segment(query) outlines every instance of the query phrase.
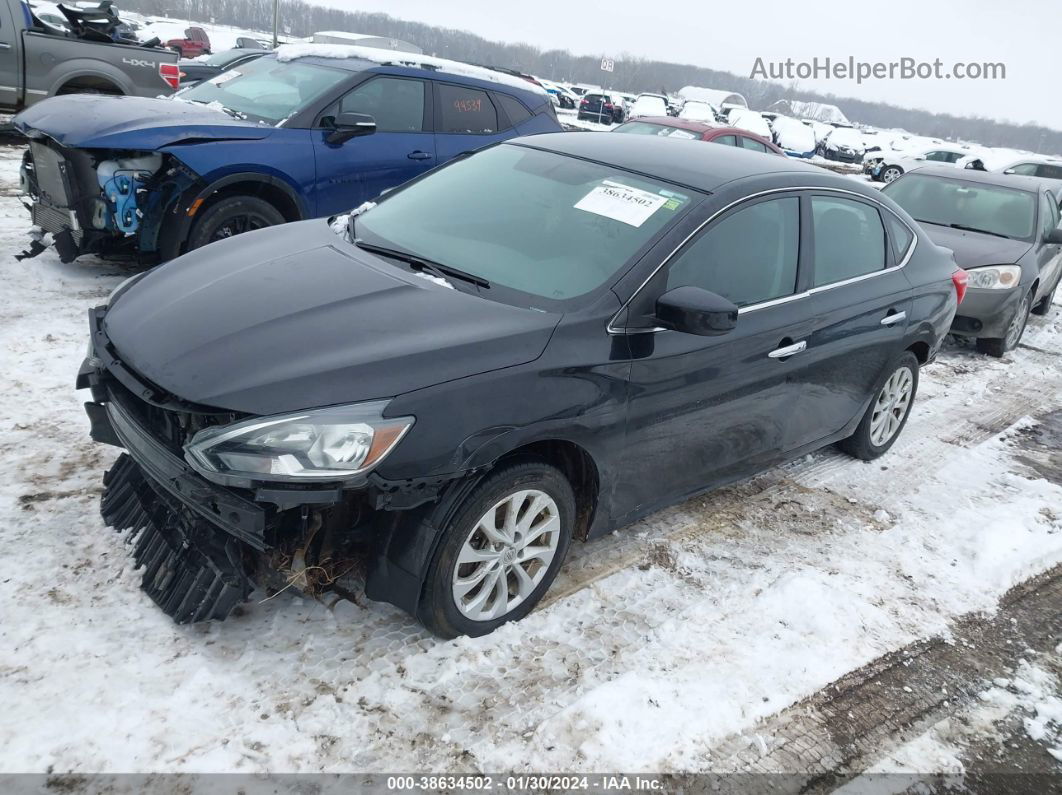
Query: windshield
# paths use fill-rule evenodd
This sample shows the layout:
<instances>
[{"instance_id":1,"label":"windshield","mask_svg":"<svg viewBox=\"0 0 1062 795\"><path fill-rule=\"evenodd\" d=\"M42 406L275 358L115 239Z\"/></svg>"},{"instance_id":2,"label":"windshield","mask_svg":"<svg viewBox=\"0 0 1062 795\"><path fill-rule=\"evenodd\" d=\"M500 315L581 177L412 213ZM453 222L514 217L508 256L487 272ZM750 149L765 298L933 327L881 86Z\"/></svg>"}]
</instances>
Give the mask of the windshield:
<instances>
[{"instance_id":1,"label":"windshield","mask_svg":"<svg viewBox=\"0 0 1062 795\"><path fill-rule=\"evenodd\" d=\"M1033 194L1011 188L914 173L905 176L886 186L881 190L919 222L961 228L1023 240L1030 240L1033 235L1035 215L1035 198Z\"/></svg>"},{"instance_id":2,"label":"windshield","mask_svg":"<svg viewBox=\"0 0 1062 795\"><path fill-rule=\"evenodd\" d=\"M296 61L280 62L271 57L264 57L241 65L184 91L179 95L182 100L209 104L215 102L252 120L276 124L289 117L328 90L351 76L350 72Z\"/></svg>"},{"instance_id":3,"label":"windshield","mask_svg":"<svg viewBox=\"0 0 1062 795\"><path fill-rule=\"evenodd\" d=\"M610 282L637 252L680 215L692 200L690 195L674 191L667 184L632 175L619 169L519 146L500 145L450 165L391 196L356 219L355 234L358 240L420 256L490 283L546 299L565 300L584 295Z\"/></svg>"},{"instance_id":4,"label":"windshield","mask_svg":"<svg viewBox=\"0 0 1062 795\"><path fill-rule=\"evenodd\" d=\"M695 139L699 137L696 133L683 129L655 123L637 121L623 124L613 130L612 132L633 134L650 135L688 139Z\"/></svg>"}]
</instances>

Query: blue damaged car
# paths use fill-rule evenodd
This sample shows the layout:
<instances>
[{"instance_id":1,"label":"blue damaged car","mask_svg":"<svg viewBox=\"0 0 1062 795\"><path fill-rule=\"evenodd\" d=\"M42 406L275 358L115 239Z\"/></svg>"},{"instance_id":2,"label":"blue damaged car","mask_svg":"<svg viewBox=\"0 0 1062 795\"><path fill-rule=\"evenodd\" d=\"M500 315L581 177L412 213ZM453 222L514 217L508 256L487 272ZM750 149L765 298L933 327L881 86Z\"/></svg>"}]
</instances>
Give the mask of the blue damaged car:
<instances>
[{"instance_id":1,"label":"blue damaged car","mask_svg":"<svg viewBox=\"0 0 1062 795\"><path fill-rule=\"evenodd\" d=\"M359 47L291 45L179 93L174 99L75 95L50 98L19 114L14 124L30 141L21 176L22 190L29 195L33 224L51 234L61 259L68 262L83 254L134 258L146 264L167 260L213 241L289 221L330 215L355 207L452 159L510 137L561 130L550 100L540 86L503 72L425 56Z\"/></svg>"}]
</instances>

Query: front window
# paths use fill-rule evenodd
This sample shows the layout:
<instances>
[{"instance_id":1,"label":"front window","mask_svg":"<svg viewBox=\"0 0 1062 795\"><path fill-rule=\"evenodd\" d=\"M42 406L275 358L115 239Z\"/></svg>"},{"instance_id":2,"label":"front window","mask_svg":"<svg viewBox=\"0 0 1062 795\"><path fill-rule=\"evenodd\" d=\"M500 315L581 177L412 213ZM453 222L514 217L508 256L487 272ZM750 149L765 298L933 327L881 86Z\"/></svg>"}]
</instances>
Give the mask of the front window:
<instances>
[{"instance_id":1,"label":"front window","mask_svg":"<svg viewBox=\"0 0 1062 795\"><path fill-rule=\"evenodd\" d=\"M186 101L208 104L216 103L230 111L252 120L274 125L288 118L329 90L351 77L351 72L298 61L282 62L270 57L264 57L239 66L182 92L177 96Z\"/></svg>"},{"instance_id":2,"label":"front window","mask_svg":"<svg viewBox=\"0 0 1062 795\"><path fill-rule=\"evenodd\" d=\"M913 173L905 176L886 186L883 191L920 223L924 223L1022 240L1032 240L1036 215L1035 194L1007 187Z\"/></svg>"},{"instance_id":3,"label":"front window","mask_svg":"<svg viewBox=\"0 0 1062 795\"><path fill-rule=\"evenodd\" d=\"M582 296L612 282L636 253L674 222L694 197L661 182L634 175L620 169L519 146L500 145L448 166L393 194L355 220L355 240L418 256L489 282L492 288L507 288L540 298L561 301Z\"/></svg>"}]
</instances>

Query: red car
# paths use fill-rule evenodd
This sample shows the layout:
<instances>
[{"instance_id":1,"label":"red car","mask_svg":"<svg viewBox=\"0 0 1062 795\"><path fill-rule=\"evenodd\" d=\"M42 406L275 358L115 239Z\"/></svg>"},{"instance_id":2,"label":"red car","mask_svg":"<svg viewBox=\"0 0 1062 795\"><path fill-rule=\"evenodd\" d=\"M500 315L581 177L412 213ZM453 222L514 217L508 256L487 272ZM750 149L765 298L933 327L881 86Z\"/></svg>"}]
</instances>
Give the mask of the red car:
<instances>
[{"instance_id":1,"label":"red car","mask_svg":"<svg viewBox=\"0 0 1062 795\"><path fill-rule=\"evenodd\" d=\"M627 122L615 128L613 132L687 138L698 138L702 140L785 156L784 151L770 141L752 132L739 128L714 126L705 122L669 117L639 117L638 119Z\"/></svg>"},{"instance_id":2,"label":"red car","mask_svg":"<svg viewBox=\"0 0 1062 795\"><path fill-rule=\"evenodd\" d=\"M194 58L203 54L211 54L211 45L208 35L202 27L190 27L185 30L185 39L172 39L165 42L165 47L176 51L181 58Z\"/></svg>"}]
</instances>

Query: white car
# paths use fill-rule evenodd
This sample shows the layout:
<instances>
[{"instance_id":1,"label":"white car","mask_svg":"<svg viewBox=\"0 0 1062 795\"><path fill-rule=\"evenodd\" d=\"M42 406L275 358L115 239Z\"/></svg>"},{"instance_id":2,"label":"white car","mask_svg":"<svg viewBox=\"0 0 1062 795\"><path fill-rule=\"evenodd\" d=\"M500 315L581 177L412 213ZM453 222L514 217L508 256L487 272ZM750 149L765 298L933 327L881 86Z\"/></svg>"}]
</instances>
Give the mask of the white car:
<instances>
[{"instance_id":1,"label":"white car","mask_svg":"<svg viewBox=\"0 0 1062 795\"><path fill-rule=\"evenodd\" d=\"M999 168L991 169L1007 174L1027 176L1032 176L1045 179L1062 180L1062 160L1055 158L1026 158L1009 163Z\"/></svg>"},{"instance_id":2,"label":"white car","mask_svg":"<svg viewBox=\"0 0 1062 795\"><path fill-rule=\"evenodd\" d=\"M709 103L693 100L688 100L683 105L677 117L695 121L716 122L716 115L715 110Z\"/></svg>"},{"instance_id":3,"label":"white car","mask_svg":"<svg viewBox=\"0 0 1062 795\"><path fill-rule=\"evenodd\" d=\"M811 128L794 118L778 114L770 122L774 142L789 156L804 158L810 158L815 154L816 144L814 133Z\"/></svg>"},{"instance_id":4,"label":"white car","mask_svg":"<svg viewBox=\"0 0 1062 795\"><path fill-rule=\"evenodd\" d=\"M667 101L664 96L655 94L647 94L643 93L638 96L630 108L627 118L632 119L640 117L662 117L667 116Z\"/></svg>"},{"instance_id":5,"label":"white car","mask_svg":"<svg viewBox=\"0 0 1062 795\"><path fill-rule=\"evenodd\" d=\"M771 129L766 120L758 112L743 108L732 108L728 114L728 123L733 127L750 131L772 141L772 134Z\"/></svg>"},{"instance_id":6,"label":"white car","mask_svg":"<svg viewBox=\"0 0 1062 795\"><path fill-rule=\"evenodd\" d=\"M890 183L907 171L929 163L940 165L954 165L972 153L968 150L960 147L937 146L935 147L905 152L886 152L878 150L868 154L864 158L863 171L870 176L872 180Z\"/></svg>"}]
</instances>

